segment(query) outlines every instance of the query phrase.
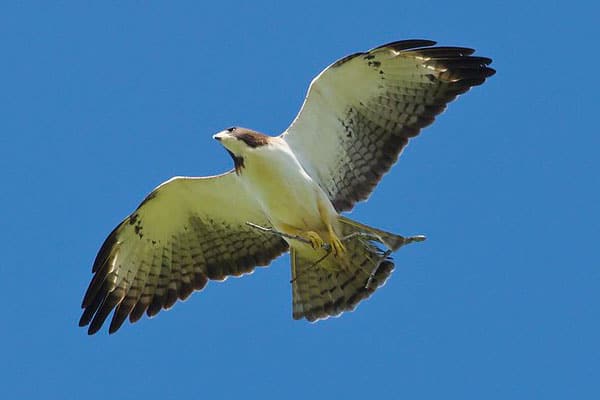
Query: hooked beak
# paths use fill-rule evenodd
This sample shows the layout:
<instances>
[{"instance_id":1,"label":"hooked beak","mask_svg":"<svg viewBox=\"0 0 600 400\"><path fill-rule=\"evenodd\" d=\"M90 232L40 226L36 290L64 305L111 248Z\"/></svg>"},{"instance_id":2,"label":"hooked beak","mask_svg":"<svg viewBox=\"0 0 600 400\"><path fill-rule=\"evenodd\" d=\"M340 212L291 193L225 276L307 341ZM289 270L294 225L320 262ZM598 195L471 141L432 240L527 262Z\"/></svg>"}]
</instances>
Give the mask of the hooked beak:
<instances>
[{"instance_id":1,"label":"hooked beak","mask_svg":"<svg viewBox=\"0 0 600 400\"><path fill-rule=\"evenodd\" d=\"M226 131L223 131L218 133L214 135L213 134L213 139L217 140L218 141L222 141L226 136L227 138L228 134Z\"/></svg>"}]
</instances>

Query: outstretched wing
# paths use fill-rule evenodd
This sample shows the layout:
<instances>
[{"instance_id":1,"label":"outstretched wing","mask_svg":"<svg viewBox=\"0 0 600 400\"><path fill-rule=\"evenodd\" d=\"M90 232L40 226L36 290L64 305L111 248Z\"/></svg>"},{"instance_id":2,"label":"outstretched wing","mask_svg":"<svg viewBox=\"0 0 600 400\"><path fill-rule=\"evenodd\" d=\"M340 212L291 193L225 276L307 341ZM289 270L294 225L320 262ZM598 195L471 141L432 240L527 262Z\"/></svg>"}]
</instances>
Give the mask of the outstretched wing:
<instances>
[{"instance_id":1,"label":"outstretched wing","mask_svg":"<svg viewBox=\"0 0 600 400\"><path fill-rule=\"evenodd\" d=\"M209 280L223 280L230 275L238 276L252 271L255 266L263 266L289 248L281 237L259 231L247 225L246 221L263 226L269 226L268 220L255 200L246 192L235 174L231 172L220 176L201 178L176 177L162 184L151 193L134 212L113 230L100 249L93 266L94 276L82 302L83 314L79 323L81 327L90 324L88 333L93 334L98 331L112 310L116 308L109 329L109 333L116 332L128 316L131 322L139 320L145 311L149 317L157 314L162 308L168 309L179 299L185 299L195 290L201 290Z\"/></svg>"},{"instance_id":2,"label":"outstretched wing","mask_svg":"<svg viewBox=\"0 0 600 400\"><path fill-rule=\"evenodd\" d=\"M416 136L422 128L432 123L435 117L445 109L447 103L473 86L479 85L496 72L487 66L492 59L472 56L474 49L455 47L432 47L436 42L424 40L406 40L392 43L375 48L365 53L357 53L343 58L327 68L313 80L301 110L289 128L282 135L312 178L316 180L327 193L338 211L350 210L356 202L367 198L382 176L394 163L410 138Z\"/></svg>"}]
</instances>

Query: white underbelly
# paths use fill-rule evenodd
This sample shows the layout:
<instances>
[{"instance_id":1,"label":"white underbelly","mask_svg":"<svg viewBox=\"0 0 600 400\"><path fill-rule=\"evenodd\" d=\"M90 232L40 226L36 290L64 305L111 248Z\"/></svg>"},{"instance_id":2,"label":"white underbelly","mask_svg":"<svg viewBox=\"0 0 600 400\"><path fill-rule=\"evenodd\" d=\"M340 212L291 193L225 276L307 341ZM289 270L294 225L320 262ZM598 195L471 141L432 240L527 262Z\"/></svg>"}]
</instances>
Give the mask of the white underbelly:
<instances>
[{"instance_id":1,"label":"white underbelly","mask_svg":"<svg viewBox=\"0 0 600 400\"><path fill-rule=\"evenodd\" d=\"M284 166L267 163L249 163L242 173L242 180L259 203L275 228L279 229L282 224L304 230L320 230L324 226L319 210L319 200L329 210L329 200L320 187L298 165L288 164Z\"/></svg>"}]
</instances>

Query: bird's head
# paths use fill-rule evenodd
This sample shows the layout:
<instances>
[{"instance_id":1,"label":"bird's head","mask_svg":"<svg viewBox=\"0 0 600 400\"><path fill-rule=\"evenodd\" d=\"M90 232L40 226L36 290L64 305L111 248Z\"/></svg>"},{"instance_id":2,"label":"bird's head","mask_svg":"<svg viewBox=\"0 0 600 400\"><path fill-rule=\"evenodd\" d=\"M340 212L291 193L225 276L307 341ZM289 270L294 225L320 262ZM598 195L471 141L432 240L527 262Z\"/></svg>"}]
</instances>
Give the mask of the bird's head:
<instances>
[{"instance_id":1,"label":"bird's head","mask_svg":"<svg viewBox=\"0 0 600 400\"><path fill-rule=\"evenodd\" d=\"M248 153L269 143L269 136L263 134L246 128L238 127L232 127L213 135L213 138L222 144L231 156L234 162L236 173L239 175L244 167L244 160Z\"/></svg>"}]
</instances>

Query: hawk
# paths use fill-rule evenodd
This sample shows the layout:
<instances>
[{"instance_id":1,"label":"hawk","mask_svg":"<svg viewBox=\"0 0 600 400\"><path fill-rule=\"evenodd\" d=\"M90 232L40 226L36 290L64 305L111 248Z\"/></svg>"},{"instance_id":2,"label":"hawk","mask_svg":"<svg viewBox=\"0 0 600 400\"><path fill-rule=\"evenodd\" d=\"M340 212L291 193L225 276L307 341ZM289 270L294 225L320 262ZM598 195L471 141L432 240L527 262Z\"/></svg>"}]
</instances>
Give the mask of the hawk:
<instances>
[{"instance_id":1,"label":"hawk","mask_svg":"<svg viewBox=\"0 0 600 400\"><path fill-rule=\"evenodd\" d=\"M108 333L116 332L126 319L136 323L145 313L150 317L186 298L195 290L202 290L209 280L223 281L228 277L251 273L256 266L265 266L284 252L290 251L293 318L314 321L352 310L386 281L395 266L389 254L405 244L423 237L407 238L362 224L341 215L369 195L382 177L396 161L403 148L457 96L482 83L496 72L489 66L491 59L472 55L475 50L461 47L438 47L430 40L403 40L344 57L323 70L311 83L299 114L285 132L275 137L240 127L233 127L213 135L233 158L234 169L221 175L206 177L175 177L161 184L142 201L138 208L115 228L102 245L93 264L93 276L83 300L80 327L89 325L88 334L95 334L114 310Z\"/></svg>"}]
</instances>

